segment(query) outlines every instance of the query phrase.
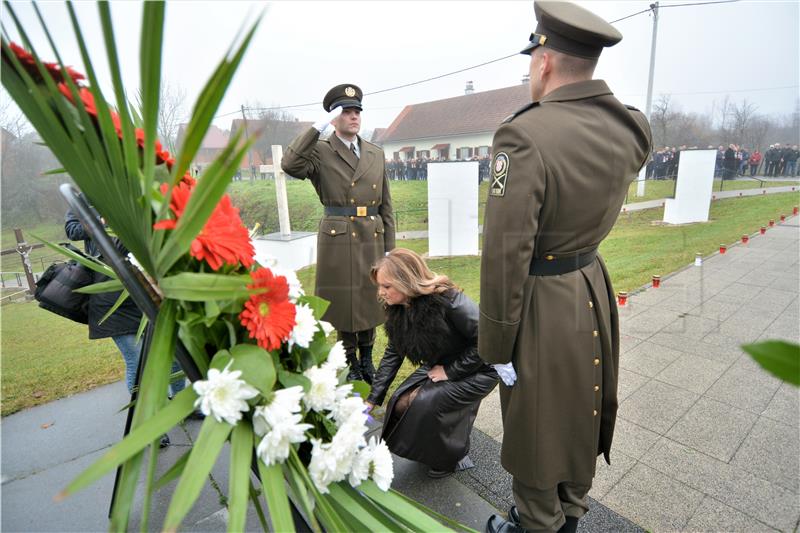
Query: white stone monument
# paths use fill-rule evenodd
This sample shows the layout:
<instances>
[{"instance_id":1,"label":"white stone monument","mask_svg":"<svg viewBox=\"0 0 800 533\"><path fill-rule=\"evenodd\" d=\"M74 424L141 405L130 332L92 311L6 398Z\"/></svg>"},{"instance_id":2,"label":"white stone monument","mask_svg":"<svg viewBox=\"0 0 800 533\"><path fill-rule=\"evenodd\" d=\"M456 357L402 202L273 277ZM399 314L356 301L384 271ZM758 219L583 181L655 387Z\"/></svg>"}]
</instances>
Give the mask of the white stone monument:
<instances>
[{"instance_id":1,"label":"white stone monument","mask_svg":"<svg viewBox=\"0 0 800 533\"><path fill-rule=\"evenodd\" d=\"M680 158L674 199L666 199L663 220L667 224L682 224L708 221L713 185L716 150L685 150L680 152Z\"/></svg>"},{"instance_id":2,"label":"white stone monument","mask_svg":"<svg viewBox=\"0 0 800 533\"><path fill-rule=\"evenodd\" d=\"M262 264L269 264L271 259L275 259L281 267L296 270L315 263L316 257L317 234L313 232L291 232L285 174L281 168L282 146L272 144L273 165L261 165L260 171L262 174L273 173L275 177L277 202L279 218L280 231L254 239L253 244L256 251L256 260Z\"/></svg>"},{"instance_id":3,"label":"white stone monument","mask_svg":"<svg viewBox=\"0 0 800 533\"><path fill-rule=\"evenodd\" d=\"M429 257L439 256L477 255L479 251L478 244L478 183L479 163L475 161L462 162L428 163L428 217Z\"/></svg>"}]
</instances>

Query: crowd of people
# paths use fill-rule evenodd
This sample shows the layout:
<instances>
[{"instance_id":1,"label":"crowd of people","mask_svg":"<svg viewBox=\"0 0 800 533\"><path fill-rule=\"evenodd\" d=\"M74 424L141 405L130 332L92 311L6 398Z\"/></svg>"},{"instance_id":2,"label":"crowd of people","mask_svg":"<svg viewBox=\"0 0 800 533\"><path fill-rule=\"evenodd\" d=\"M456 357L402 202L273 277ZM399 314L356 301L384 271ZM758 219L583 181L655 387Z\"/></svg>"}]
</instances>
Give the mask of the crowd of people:
<instances>
[{"instance_id":1,"label":"crowd of people","mask_svg":"<svg viewBox=\"0 0 800 533\"><path fill-rule=\"evenodd\" d=\"M386 169L387 177L392 180L426 180L428 176L428 163L460 161L477 161L479 164L479 184L488 179L491 162L491 156L487 155L482 157L474 156L470 159L460 159L451 161L443 158L429 159L425 157L415 158L405 160L391 159L386 159Z\"/></svg>"},{"instance_id":2,"label":"crowd of people","mask_svg":"<svg viewBox=\"0 0 800 533\"><path fill-rule=\"evenodd\" d=\"M721 144L717 149L714 174L715 178L732 179L738 176L793 177L800 175L797 162L800 155L797 145L776 143L772 145L763 153L757 148L752 151L746 147L730 143L727 148ZM666 147L652 152L651 157L647 164L646 179L676 179L681 152L688 149L693 150L699 148L683 145L679 147ZM707 149L713 149L712 145Z\"/></svg>"}]
</instances>

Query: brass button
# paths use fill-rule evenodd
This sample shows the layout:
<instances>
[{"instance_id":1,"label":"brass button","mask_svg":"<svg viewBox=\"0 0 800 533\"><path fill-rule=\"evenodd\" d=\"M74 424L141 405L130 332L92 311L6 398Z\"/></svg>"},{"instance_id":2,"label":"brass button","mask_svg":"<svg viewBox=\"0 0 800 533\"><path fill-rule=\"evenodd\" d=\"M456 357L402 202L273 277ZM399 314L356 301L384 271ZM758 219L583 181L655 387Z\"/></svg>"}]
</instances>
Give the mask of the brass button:
<instances>
[{"instance_id":1,"label":"brass button","mask_svg":"<svg viewBox=\"0 0 800 533\"><path fill-rule=\"evenodd\" d=\"M598 413L597 410L593 410L593 416L597 416Z\"/></svg>"},{"instance_id":2,"label":"brass button","mask_svg":"<svg viewBox=\"0 0 800 533\"><path fill-rule=\"evenodd\" d=\"M350 200L351 205L352 204L356 203L355 202L355 201L352 197Z\"/></svg>"},{"instance_id":3,"label":"brass button","mask_svg":"<svg viewBox=\"0 0 800 533\"><path fill-rule=\"evenodd\" d=\"M353 216L351 216L349 217L351 221L354 221L355 217Z\"/></svg>"},{"instance_id":4,"label":"brass button","mask_svg":"<svg viewBox=\"0 0 800 533\"><path fill-rule=\"evenodd\" d=\"M355 182L351 182L351 187L354 187L355 186Z\"/></svg>"},{"instance_id":5,"label":"brass button","mask_svg":"<svg viewBox=\"0 0 800 533\"><path fill-rule=\"evenodd\" d=\"M550 261L554 259L554 256L552 255L548 255L544 258L549 261Z\"/></svg>"},{"instance_id":6,"label":"brass button","mask_svg":"<svg viewBox=\"0 0 800 533\"><path fill-rule=\"evenodd\" d=\"M375 239L376 237L377 239L378 234L376 231L374 234Z\"/></svg>"},{"instance_id":7,"label":"brass button","mask_svg":"<svg viewBox=\"0 0 800 533\"><path fill-rule=\"evenodd\" d=\"M594 365L597 366L600 364L600 360L599 358L595 358L593 361Z\"/></svg>"},{"instance_id":8,"label":"brass button","mask_svg":"<svg viewBox=\"0 0 800 533\"><path fill-rule=\"evenodd\" d=\"M372 203L372 205L375 205L376 204L376 200L373 200Z\"/></svg>"},{"instance_id":9,"label":"brass button","mask_svg":"<svg viewBox=\"0 0 800 533\"><path fill-rule=\"evenodd\" d=\"M335 229L331 229L330 232L331 234L335 234L336 232L336 230Z\"/></svg>"},{"instance_id":10,"label":"brass button","mask_svg":"<svg viewBox=\"0 0 800 533\"><path fill-rule=\"evenodd\" d=\"M376 183L375 185L374 183L372 186L373 189L376 189L377 187Z\"/></svg>"},{"instance_id":11,"label":"brass button","mask_svg":"<svg viewBox=\"0 0 800 533\"><path fill-rule=\"evenodd\" d=\"M590 301L589 300L588 305L590 309L593 308L593 303L594 302Z\"/></svg>"},{"instance_id":12,"label":"brass button","mask_svg":"<svg viewBox=\"0 0 800 533\"><path fill-rule=\"evenodd\" d=\"M370 220L374 220L376 218L374 216L370 216Z\"/></svg>"},{"instance_id":13,"label":"brass button","mask_svg":"<svg viewBox=\"0 0 800 533\"><path fill-rule=\"evenodd\" d=\"M594 391L597 392L600 390L600 386L599 385L595 385L594 387Z\"/></svg>"},{"instance_id":14,"label":"brass button","mask_svg":"<svg viewBox=\"0 0 800 533\"><path fill-rule=\"evenodd\" d=\"M351 233L352 237L356 237L356 232L353 232Z\"/></svg>"},{"instance_id":15,"label":"brass button","mask_svg":"<svg viewBox=\"0 0 800 533\"><path fill-rule=\"evenodd\" d=\"M599 333L597 330L594 330L593 333L593 337L598 337Z\"/></svg>"}]
</instances>

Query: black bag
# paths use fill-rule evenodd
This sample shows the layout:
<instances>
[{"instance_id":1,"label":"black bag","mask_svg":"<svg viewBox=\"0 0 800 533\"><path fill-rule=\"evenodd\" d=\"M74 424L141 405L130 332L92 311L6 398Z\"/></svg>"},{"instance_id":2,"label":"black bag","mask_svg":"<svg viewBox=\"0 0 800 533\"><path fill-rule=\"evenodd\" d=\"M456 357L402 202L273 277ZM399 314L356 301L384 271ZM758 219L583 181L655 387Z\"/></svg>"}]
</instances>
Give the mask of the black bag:
<instances>
[{"instance_id":1,"label":"black bag","mask_svg":"<svg viewBox=\"0 0 800 533\"><path fill-rule=\"evenodd\" d=\"M89 295L75 292L72 290L90 285L94 282L93 271L84 266L76 261L72 260L67 262L57 262L50 265L37 282L34 297L39 303L39 307L79 323L88 324L88 315Z\"/></svg>"}]
</instances>

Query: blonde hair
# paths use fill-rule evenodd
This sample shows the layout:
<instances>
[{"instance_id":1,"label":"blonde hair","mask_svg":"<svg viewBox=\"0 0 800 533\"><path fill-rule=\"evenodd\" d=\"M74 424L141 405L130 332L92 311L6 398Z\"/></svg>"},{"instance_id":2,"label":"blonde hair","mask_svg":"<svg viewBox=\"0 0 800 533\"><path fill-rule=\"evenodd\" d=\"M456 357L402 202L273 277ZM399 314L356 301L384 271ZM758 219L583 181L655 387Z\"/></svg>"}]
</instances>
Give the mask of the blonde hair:
<instances>
[{"instance_id":1,"label":"blonde hair","mask_svg":"<svg viewBox=\"0 0 800 533\"><path fill-rule=\"evenodd\" d=\"M405 248L395 248L384 257L380 258L373 266L370 273L371 280L377 285L377 275L380 270L390 280L394 288L410 300L422 295L439 294L451 289L457 289L456 285L445 275L439 275L430 270L424 259L415 252Z\"/></svg>"}]
</instances>

